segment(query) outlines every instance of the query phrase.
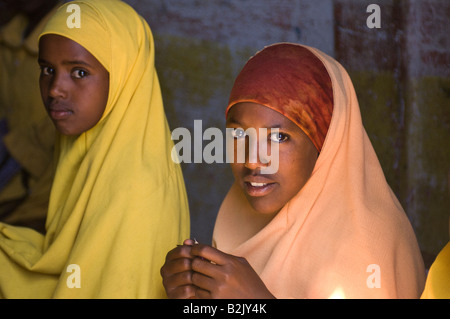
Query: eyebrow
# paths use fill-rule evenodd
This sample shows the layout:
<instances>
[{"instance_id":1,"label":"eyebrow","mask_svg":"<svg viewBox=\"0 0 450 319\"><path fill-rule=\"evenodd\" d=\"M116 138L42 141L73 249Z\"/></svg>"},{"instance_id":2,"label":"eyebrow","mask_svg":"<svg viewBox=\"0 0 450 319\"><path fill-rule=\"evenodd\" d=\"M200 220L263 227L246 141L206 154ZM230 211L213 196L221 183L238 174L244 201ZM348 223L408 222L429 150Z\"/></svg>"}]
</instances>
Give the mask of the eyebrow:
<instances>
[{"instance_id":1,"label":"eyebrow","mask_svg":"<svg viewBox=\"0 0 450 319\"><path fill-rule=\"evenodd\" d=\"M231 117L230 117L225 121L232 124L234 124L240 125L240 122L236 120L232 115Z\"/></svg>"},{"instance_id":2,"label":"eyebrow","mask_svg":"<svg viewBox=\"0 0 450 319\"><path fill-rule=\"evenodd\" d=\"M80 60L65 60L61 62L63 63L61 64L66 65L83 65L88 67L92 67L91 65L84 61ZM53 64L43 59L39 58L38 61L38 63L49 64Z\"/></svg>"}]
</instances>

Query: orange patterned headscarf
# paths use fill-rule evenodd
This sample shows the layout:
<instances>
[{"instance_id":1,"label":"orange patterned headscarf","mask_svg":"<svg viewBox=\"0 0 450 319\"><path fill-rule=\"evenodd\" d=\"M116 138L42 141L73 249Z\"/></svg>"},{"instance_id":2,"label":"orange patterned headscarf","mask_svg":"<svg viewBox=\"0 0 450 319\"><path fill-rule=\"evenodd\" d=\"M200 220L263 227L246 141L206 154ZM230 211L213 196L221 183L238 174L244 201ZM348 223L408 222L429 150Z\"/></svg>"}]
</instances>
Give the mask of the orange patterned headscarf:
<instances>
[{"instance_id":1,"label":"orange patterned headscarf","mask_svg":"<svg viewBox=\"0 0 450 319\"><path fill-rule=\"evenodd\" d=\"M236 80L232 89L226 114L233 105L242 102L254 102L268 107L280 113L289 119L302 129L311 140L320 153L331 119L333 107L333 94L331 80L322 62L309 50L299 45L288 43L280 43L265 48L250 59L241 71Z\"/></svg>"}]
</instances>

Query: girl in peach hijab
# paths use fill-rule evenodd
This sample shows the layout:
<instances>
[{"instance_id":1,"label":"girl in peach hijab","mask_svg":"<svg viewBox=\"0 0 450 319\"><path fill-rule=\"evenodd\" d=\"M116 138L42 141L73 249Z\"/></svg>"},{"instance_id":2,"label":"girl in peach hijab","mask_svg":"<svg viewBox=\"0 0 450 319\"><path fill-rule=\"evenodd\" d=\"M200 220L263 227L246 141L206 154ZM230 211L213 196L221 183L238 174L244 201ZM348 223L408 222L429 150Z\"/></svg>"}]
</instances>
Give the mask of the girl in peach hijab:
<instances>
[{"instance_id":1,"label":"girl in peach hijab","mask_svg":"<svg viewBox=\"0 0 450 319\"><path fill-rule=\"evenodd\" d=\"M249 60L235 81L226 113L227 126L235 138L233 147L246 146L245 163L231 163L235 181L220 208L213 235L213 247L186 240L184 244L169 252L162 270L163 282L169 297L178 298L418 298L424 286L424 266L414 232L401 206L386 181L379 162L363 126L356 96L351 80L341 65L330 57L316 49L295 44L283 43L267 47ZM258 147L253 147L246 135L248 128L266 128L268 133L264 135L259 129L258 141L267 140L269 149L278 146L279 160L277 173L263 174L262 169L271 164L261 158L253 163L249 159Z\"/></svg>"}]
</instances>

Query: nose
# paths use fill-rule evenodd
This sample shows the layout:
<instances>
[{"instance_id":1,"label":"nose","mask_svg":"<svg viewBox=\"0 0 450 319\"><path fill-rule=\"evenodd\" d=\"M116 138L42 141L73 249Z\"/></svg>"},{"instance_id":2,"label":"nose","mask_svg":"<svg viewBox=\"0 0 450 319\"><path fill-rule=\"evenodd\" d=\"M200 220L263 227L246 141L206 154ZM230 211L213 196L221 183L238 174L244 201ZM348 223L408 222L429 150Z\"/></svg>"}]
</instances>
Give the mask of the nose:
<instances>
[{"instance_id":1,"label":"nose","mask_svg":"<svg viewBox=\"0 0 450 319\"><path fill-rule=\"evenodd\" d=\"M255 136L255 138L251 138L251 136L246 139L246 150L245 154L246 154L244 166L248 169L253 170L259 169L263 167L268 167L269 161L265 158L263 154L267 154L267 141L264 140L260 141L259 137Z\"/></svg>"},{"instance_id":2,"label":"nose","mask_svg":"<svg viewBox=\"0 0 450 319\"><path fill-rule=\"evenodd\" d=\"M266 166L267 165L260 163L262 162L257 161L256 163L252 163L248 161L246 161L244 165L247 169L252 170L256 170L261 168L262 167Z\"/></svg>"},{"instance_id":3,"label":"nose","mask_svg":"<svg viewBox=\"0 0 450 319\"><path fill-rule=\"evenodd\" d=\"M48 93L50 97L55 98L66 98L67 96L67 80L61 75L55 74L52 78L49 84L49 88Z\"/></svg>"}]
</instances>

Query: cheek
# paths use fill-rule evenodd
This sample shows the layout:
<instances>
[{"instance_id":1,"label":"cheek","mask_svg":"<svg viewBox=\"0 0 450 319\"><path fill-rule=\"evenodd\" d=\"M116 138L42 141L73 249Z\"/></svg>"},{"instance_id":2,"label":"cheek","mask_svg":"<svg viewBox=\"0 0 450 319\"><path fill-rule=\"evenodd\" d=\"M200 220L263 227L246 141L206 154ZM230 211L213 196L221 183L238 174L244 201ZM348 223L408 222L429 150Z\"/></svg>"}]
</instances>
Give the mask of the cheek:
<instances>
[{"instance_id":1,"label":"cheek","mask_svg":"<svg viewBox=\"0 0 450 319\"><path fill-rule=\"evenodd\" d=\"M97 123L101 118L105 110L108 99L108 86L102 85L98 82L84 88L79 96L83 96L83 101L80 101L80 104L83 105L87 116L91 118L91 122Z\"/></svg>"},{"instance_id":2,"label":"cheek","mask_svg":"<svg viewBox=\"0 0 450 319\"><path fill-rule=\"evenodd\" d=\"M230 165L232 172L232 173L236 180L237 179L242 175L241 173L244 168L244 164L235 163L231 163L228 165Z\"/></svg>"},{"instance_id":3,"label":"cheek","mask_svg":"<svg viewBox=\"0 0 450 319\"><path fill-rule=\"evenodd\" d=\"M98 96L97 99L93 100L92 107L93 111L98 119L99 120L102 116L106 108L107 98L105 98L102 96Z\"/></svg>"},{"instance_id":4,"label":"cheek","mask_svg":"<svg viewBox=\"0 0 450 319\"><path fill-rule=\"evenodd\" d=\"M77 106L76 116L72 125L73 132L71 132L71 135L80 134L87 131L95 126L100 120L104 111L106 105L104 101L95 96L96 91L88 90L78 90L76 94L71 95L77 98L72 99L72 104Z\"/></svg>"},{"instance_id":5,"label":"cheek","mask_svg":"<svg viewBox=\"0 0 450 319\"><path fill-rule=\"evenodd\" d=\"M104 105L103 110L105 109L108 101L109 95L109 74L108 74L102 79L101 84L101 92L99 99L101 100L101 104Z\"/></svg>"},{"instance_id":6,"label":"cheek","mask_svg":"<svg viewBox=\"0 0 450 319\"><path fill-rule=\"evenodd\" d=\"M281 181L284 192L289 199L297 194L303 187L307 182L313 170L315 164L315 160L309 153L308 155L300 153L297 151L292 152L286 151L288 152L280 152L280 162L278 174L277 173L278 177Z\"/></svg>"},{"instance_id":7,"label":"cheek","mask_svg":"<svg viewBox=\"0 0 450 319\"><path fill-rule=\"evenodd\" d=\"M245 162L246 154L246 148L245 139L236 139L227 135L226 147L227 157L227 161L233 163L243 163Z\"/></svg>"},{"instance_id":8,"label":"cheek","mask_svg":"<svg viewBox=\"0 0 450 319\"><path fill-rule=\"evenodd\" d=\"M47 95L49 85L47 80L41 79L40 77L39 82L40 93L42 98L44 101L47 98L48 94Z\"/></svg>"},{"instance_id":9,"label":"cheek","mask_svg":"<svg viewBox=\"0 0 450 319\"><path fill-rule=\"evenodd\" d=\"M106 108L108 102L109 92L109 76L107 77L102 79L101 83L99 84L99 88L97 92L98 96L97 95L97 99L98 111L100 116L99 120L101 118Z\"/></svg>"}]
</instances>

